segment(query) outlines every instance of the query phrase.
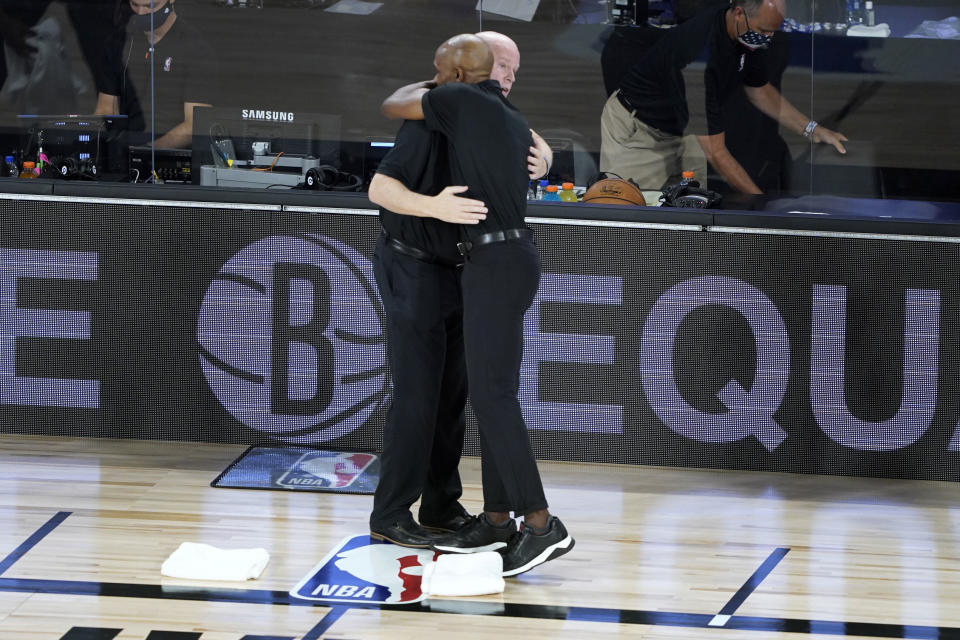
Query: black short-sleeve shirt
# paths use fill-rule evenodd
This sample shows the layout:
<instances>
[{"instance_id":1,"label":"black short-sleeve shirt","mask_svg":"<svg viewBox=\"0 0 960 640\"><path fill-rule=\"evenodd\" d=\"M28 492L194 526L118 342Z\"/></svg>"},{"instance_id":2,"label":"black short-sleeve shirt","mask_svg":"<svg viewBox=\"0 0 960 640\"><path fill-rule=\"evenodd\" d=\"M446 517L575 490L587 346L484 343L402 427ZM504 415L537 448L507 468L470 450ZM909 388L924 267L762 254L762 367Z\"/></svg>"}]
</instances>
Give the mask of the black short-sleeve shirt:
<instances>
[{"instance_id":1,"label":"black short-sleeve shirt","mask_svg":"<svg viewBox=\"0 0 960 640\"><path fill-rule=\"evenodd\" d=\"M722 107L730 94L742 84L759 87L767 83L763 51L750 51L730 39L726 30L726 12L729 4L707 8L669 32L626 72L620 84L620 90L636 109L635 117L648 125L673 135L713 135L724 132ZM698 58L707 61L702 71L684 74L683 70ZM696 85L688 87L684 77Z\"/></svg>"},{"instance_id":2,"label":"black short-sleeve shirt","mask_svg":"<svg viewBox=\"0 0 960 640\"><path fill-rule=\"evenodd\" d=\"M394 146L377 167L377 173L396 179L413 192L428 196L435 195L450 184L446 141L441 134L428 130L425 122L408 120L402 124L397 134ZM458 263L463 260L456 247L460 237L457 225L446 223L436 219L397 214L381 207L380 212L381 223L386 233L402 242L433 254L450 263Z\"/></svg>"},{"instance_id":3,"label":"black short-sleeve shirt","mask_svg":"<svg viewBox=\"0 0 960 640\"><path fill-rule=\"evenodd\" d=\"M159 42L155 43L153 59L155 133L159 138L184 120L184 103L191 102L212 104L218 76L218 69L212 49L199 32L178 15L174 24ZM138 31L131 33L118 32L106 48L100 92L118 97L120 112L128 116L127 125L131 131L150 131L151 73L150 45L143 33Z\"/></svg>"},{"instance_id":4,"label":"black short-sleeve shirt","mask_svg":"<svg viewBox=\"0 0 960 640\"><path fill-rule=\"evenodd\" d=\"M533 142L527 121L517 109L505 99L497 82L489 80L477 84L451 83L435 88L424 95L422 101L426 124L429 129L443 134L448 141L452 184L469 186L469 190L462 195L484 201L488 210L486 219L475 225L463 225L462 230L469 238L493 231L525 227L526 195L529 182L526 159Z\"/></svg>"}]
</instances>

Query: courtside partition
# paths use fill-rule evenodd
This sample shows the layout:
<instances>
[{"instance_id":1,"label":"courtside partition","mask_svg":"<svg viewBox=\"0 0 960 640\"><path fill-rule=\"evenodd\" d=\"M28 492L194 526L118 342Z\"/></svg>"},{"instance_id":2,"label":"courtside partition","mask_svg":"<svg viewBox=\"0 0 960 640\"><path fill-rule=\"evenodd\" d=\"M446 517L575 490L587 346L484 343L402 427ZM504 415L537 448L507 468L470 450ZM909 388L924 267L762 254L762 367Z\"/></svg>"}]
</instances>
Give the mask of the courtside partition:
<instances>
[{"instance_id":1,"label":"courtside partition","mask_svg":"<svg viewBox=\"0 0 960 640\"><path fill-rule=\"evenodd\" d=\"M528 212L544 262L539 296L527 315L519 391L536 455L540 459L946 480L958 480L960 397L960 232L955 225L819 219L731 212L639 211L613 207L532 205ZM119 188L111 192L40 183L0 195L0 433L244 443L283 443L349 450L378 450L391 391L383 313L369 261L380 229L374 207L360 194L282 196L183 188ZM467 454L479 453L474 419L468 411Z\"/></svg>"}]
</instances>

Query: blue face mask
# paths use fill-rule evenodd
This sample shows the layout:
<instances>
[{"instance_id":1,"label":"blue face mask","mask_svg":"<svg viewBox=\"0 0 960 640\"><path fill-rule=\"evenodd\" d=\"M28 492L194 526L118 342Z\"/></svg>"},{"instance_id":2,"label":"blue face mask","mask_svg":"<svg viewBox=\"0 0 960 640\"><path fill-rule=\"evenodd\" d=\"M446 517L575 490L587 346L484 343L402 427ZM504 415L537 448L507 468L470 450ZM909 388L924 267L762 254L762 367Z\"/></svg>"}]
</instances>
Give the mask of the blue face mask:
<instances>
[{"instance_id":1,"label":"blue face mask","mask_svg":"<svg viewBox=\"0 0 960 640\"><path fill-rule=\"evenodd\" d=\"M747 29L742 35L738 36L738 40L743 46L752 51L767 49L770 45L772 40L772 36L761 33L751 29L746 14L744 14Z\"/></svg>"},{"instance_id":2,"label":"blue face mask","mask_svg":"<svg viewBox=\"0 0 960 640\"><path fill-rule=\"evenodd\" d=\"M142 14L134 14L129 18L128 26L131 31L142 31L146 32L151 30L151 15L153 20L153 30L159 29L168 20L172 10L172 3L167 2L162 8L158 9L152 13Z\"/></svg>"}]
</instances>

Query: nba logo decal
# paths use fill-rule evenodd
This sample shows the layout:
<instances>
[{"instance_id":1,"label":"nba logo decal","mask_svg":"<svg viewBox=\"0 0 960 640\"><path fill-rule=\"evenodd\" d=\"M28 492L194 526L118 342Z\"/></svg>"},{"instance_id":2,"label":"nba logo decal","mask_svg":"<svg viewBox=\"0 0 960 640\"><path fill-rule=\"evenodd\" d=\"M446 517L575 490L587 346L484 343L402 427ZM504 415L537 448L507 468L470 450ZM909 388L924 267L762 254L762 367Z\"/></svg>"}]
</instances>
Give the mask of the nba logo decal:
<instances>
[{"instance_id":1,"label":"nba logo decal","mask_svg":"<svg viewBox=\"0 0 960 640\"><path fill-rule=\"evenodd\" d=\"M275 483L280 486L293 488L302 487L319 487L335 489L342 489L350 486L377 457L373 454L324 451L308 452L300 457L295 464L282 475Z\"/></svg>"},{"instance_id":2,"label":"nba logo decal","mask_svg":"<svg viewBox=\"0 0 960 640\"><path fill-rule=\"evenodd\" d=\"M435 551L401 547L388 543L371 540L367 534L344 538L314 569L289 592L291 596L302 599L348 603L373 603L402 604L415 603L425 598L421 585L424 567L434 560Z\"/></svg>"}]
</instances>

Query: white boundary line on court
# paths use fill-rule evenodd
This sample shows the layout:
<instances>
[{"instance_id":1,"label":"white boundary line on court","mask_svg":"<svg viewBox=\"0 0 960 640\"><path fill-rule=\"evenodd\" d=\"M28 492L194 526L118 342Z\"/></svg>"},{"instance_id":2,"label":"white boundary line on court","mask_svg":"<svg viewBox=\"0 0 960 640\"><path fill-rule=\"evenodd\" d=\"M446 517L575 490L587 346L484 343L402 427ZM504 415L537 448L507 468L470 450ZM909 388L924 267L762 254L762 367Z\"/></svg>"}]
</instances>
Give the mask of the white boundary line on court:
<instances>
[{"instance_id":1,"label":"white boundary line on court","mask_svg":"<svg viewBox=\"0 0 960 640\"><path fill-rule=\"evenodd\" d=\"M713 617L708 624L708 626L719 627L725 626L732 617L731 615L722 615L718 614Z\"/></svg>"}]
</instances>

